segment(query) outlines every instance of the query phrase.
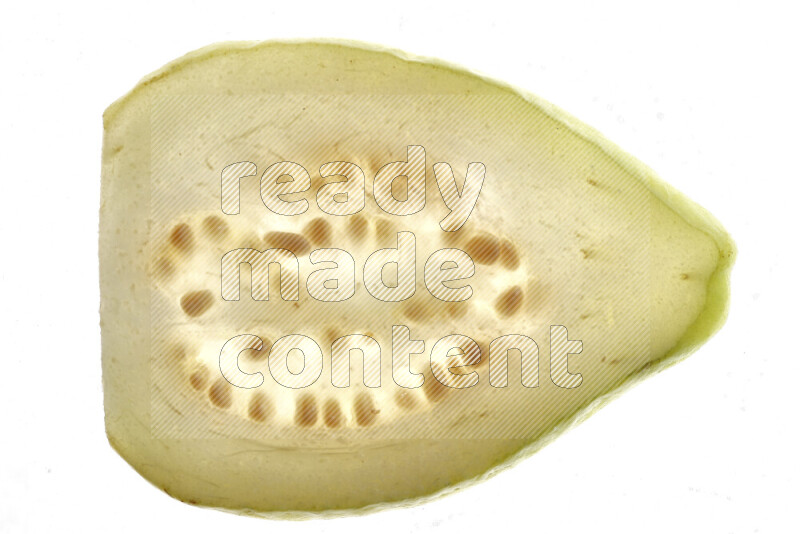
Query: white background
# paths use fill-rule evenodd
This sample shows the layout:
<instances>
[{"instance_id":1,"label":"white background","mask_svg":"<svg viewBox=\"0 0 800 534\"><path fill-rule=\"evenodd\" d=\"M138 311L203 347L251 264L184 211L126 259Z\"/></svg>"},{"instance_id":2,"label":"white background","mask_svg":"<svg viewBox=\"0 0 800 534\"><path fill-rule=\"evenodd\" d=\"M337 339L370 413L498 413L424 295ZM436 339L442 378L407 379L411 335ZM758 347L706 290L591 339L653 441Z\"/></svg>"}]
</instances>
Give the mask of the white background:
<instances>
[{"instance_id":1,"label":"white background","mask_svg":"<svg viewBox=\"0 0 800 534\"><path fill-rule=\"evenodd\" d=\"M0 9L2 49L2 270L3 343L0 391L0 532L157 532L177 528L190 532L417 532L435 528L442 532L496 531L654 533L790 532L798 527L795 512L800 491L800 439L798 435L798 352L792 341L798 315L798 54L797 14L791 2L506 2L454 3L448 7L432 2L320 2L135 2L7 2ZM733 273L731 315L724 329L691 358L642 384L524 463L478 486L427 505L341 520L294 523L265 521L191 507L165 496L136 474L107 444L103 426L99 339L97 241L102 111L146 74L193 49L221 40L323 36L370 41L452 61L534 92L589 123L717 216L735 238L741 253Z\"/></svg>"}]
</instances>

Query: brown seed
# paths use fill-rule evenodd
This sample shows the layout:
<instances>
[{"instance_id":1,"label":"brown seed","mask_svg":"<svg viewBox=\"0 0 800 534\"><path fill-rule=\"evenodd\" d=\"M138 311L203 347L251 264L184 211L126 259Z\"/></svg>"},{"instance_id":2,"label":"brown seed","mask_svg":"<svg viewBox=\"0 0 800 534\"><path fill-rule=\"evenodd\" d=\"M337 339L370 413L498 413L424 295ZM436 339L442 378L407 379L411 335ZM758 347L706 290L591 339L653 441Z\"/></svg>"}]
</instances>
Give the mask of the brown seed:
<instances>
[{"instance_id":1,"label":"brown seed","mask_svg":"<svg viewBox=\"0 0 800 534\"><path fill-rule=\"evenodd\" d=\"M190 375L189 380L192 387L196 390L200 390L207 386L208 378L208 371L204 368L195 371Z\"/></svg>"},{"instance_id":2,"label":"brown seed","mask_svg":"<svg viewBox=\"0 0 800 534\"><path fill-rule=\"evenodd\" d=\"M307 253L311 248L309 241L300 234L288 232L268 232L264 238L266 243L273 248L280 248L288 250L296 255L301 255Z\"/></svg>"},{"instance_id":3,"label":"brown seed","mask_svg":"<svg viewBox=\"0 0 800 534\"><path fill-rule=\"evenodd\" d=\"M269 355L271 348L271 340L264 336L259 336L262 340L262 350L250 350L246 351L247 357L252 361L262 361L266 360Z\"/></svg>"},{"instance_id":4,"label":"brown seed","mask_svg":"<svg viewBox=\"0 0 800 534\"><path fill-rule=\"evenodd\" d=\"M682 273L680 276L681 280L688 280L690 278L689 274L685 273Z\"/></svg>"},{"instance_id":5,"label":"brown seed","mask_svg":"<svg viewBox=\"0 0 800 534\"><path fill-rule=\"evenodd\" d=\"M461 301L457 302L448 302L446 308L449 315L453 318L460 318L464 316L468 310L469 306L467 301Z\"/></svg>"},{"instance_id":6,"label":"brown seed","mask_svg":"<svg viewBox=\"0 0 800 534\"><path fill-rule=\"evenodd\" d=\"M501 249L499 240L495 237L489 234L481 234L470 239L467 243L465 247L466 252L471 256L474 261L480 264L491 265L499 258Z\"/></svg>"},{"instance_id":7,"label":"brown seed","mask_svg":"<svg viewBox=\"0 0 800 534\"><path fill-rule=\"evenodd\" d=\"M389 220L385 218L380 218L376 220L376 234L378 238L381 242L385 242L391 239L396 239L396 228L393 223Z\"/></svg>"},{"instance_id":8,"label":"brown seed","mask_svg":"<svg viewBox=\"0 0 800 534\"><path fill-rule=\"evenodd\" d=\"M367 426L373 423L379 412L376 408L372 397L367 393L361 393L357 398L354 406L356 422L361 426Z\"/></svg>"},{"instance_id":9,"label":"brown seed","mask_svg":"<svg viewBox=\"0 0 800 534\"><path fill-rule=\"evenodd\" d=\"M232 398L229 383L224 378L220 378L209 388L208 395L211 402L216 406L223 409L230 407L232 403Z\"/></svg>"},{"instance_id":10,"label":"brown seed","mask_svg":"<svg viewBox=\"0 0 800 534\"><path fill-rule=\"evenodd\" d=\"M416 400L410 392L406 391L401 391L396 394L395 398L395 402L402 408L408 410L413 409L416 405Z\"/></svg>"},{"instance_id":11,"label":"brown seed","mask_svg":"<svg viewBox=\"0 0 800 534\"><path fill-rule=\"evenodd\" d=\"M358 240L362 240L366 237L368 230L368 223L365 217L359 214L357 214L351 217L349 225L349 232L354 238Z\"/></svg>"},{"instance_id":12,"label":"brown seed","mask_svg":"<svg viewBox=\"0 0 800 534\"><path fill-rule=\"evenodd\" d=\"M412 321L421 321L429 318L432 314L432 308L431 303L417 300L412 300L405 305L403 311L405 316Z\"/></svg>"},{"instance_id":13,"label":"brown seed","mask_svg":"<svg viewBox=\"0 0 800 534\"><path fill-rule=\"evenodd\" d=\"M486 367L488 366L490 359L490 350L491 340L487 339L482 339L477 341L480 349L481 349L481 358L478 364L479 368Z\"/></svg>"},{"instance_id":14,"label":"brown seed","mask_svg":"<svg viewBox=\"0 0 800 534\"><path fill-rule=\"evenodd\" d=\"M187 224L183 223L175 226L170 234L169 239L170 244L176 249L182 252L186 252L192 249L194 240L191 229Z\"/></svg>"},{"instance_id":15,"label":"brown seed","mask_svg":"<svg viewBox=\"0 0 800 534\"><path fill-rule=\"evenodd\" d=\"M299 398L296 405L295 418L296 423L301 426L311 426L316 423L318 415L318 411L315 398L309 394L305 394Z\"/></svg>"},{"instance_id":16,"label":"brown seed","mask_svg":"<svg viewBox=\"0 0 800 534\"><path fill-rule=\"evenodd\" d=\"M482 351L480 346L476 343L472 343L466 342L460 347L463 353L462 360L465 365L478 365L482 359ZM464 370L465 374L471 370ZM460 370L455 370L457 374Z\"/></svg>"},{"instance_id":17,"label":"brown seed","mask_svg":"<svg viewBox=\"0 0 800 534\"><path fill-rule=\"evenodd\" d=\"M439 402L444 398L450 388L441 383L436 377L432 375L426 375L422 388L425 395L430 402Z\"/></svg>"},{"instance_id":18,"label":"brown seed","mask_svg":"<svg viewBox=\"0 0 800 534\"><path fill-rule=\"evenodd\" d=\"M520 260L516 249L512 243L509 240L505 239L500 244L500 262L507 270L516 270L519 266Z\"/></svg>"},{"instance_id":19,"label":"brown seed","mask_svg":"<svg viewBox=\"0 0 800 534\"><path fill-rule=\"evenodd\" d=\"M213 239L218 240L224 238L229 232L228 225L220 217L212 215L205 218L202 224L204 232Z\"/></svg>"},{"instance_id":20,"label":"brown seed","mask_svg":"<svg viewBox=\"0 0 800 534\"><path fill-rule=\"evenodd\" d=\"M495 308L498 313L503 316L509 316L519 311L523 301L523 290L518 286L513 286L500 295L495 302Z\"/></svg>"},{"instance_id":21,"label":"brown seed","mask_svg":"<svg viewBox=\"0 0 800 534\"><path fill-rule=\"evenodd\" d=\"M154 274L159 277L165 279L171 277L174 273L175 269L173 263L166 258L162 257L156 261L154 268Z\"/></svg>"},{"instance_id":22,"label":"brown seed","mask_svg":"<svg viewBox=\"0 0 800 534\"><path fill-rule=\"evenodd\" d=\"M341 332L336 328L332 327L328 327L325 332L325 339L328 343L330 345L341 336Z\"/></svg>"},{"instance_id":23,"label":"brown seed","mask_svg":"<svg viewBox=\"0 0 800 534\"><path fill-rule=\"evenodd\" d=\"M182 296L180 301L180 305L186 315L193 317L198 317L207 311L213 305L213 296L210 290L201 290L187 293Z\"/></svg>"},{"instance_id":24,"label":"brown seed","mask_svg":"<svg viewBox=\"0 0 800 534\"><path fill-rule=\"evenodd\" d=\"M271 406L265 395L262 393L254 393L250 400L248 408L248 414L250 418L257 422L262 422L268 419L271 415Z\"/></svg>"},{"instance_id":25,"label":"brown seed","mask_svg":"<svg viewBox=\"0 0 800 534\"><path fill-rule=\"evenodd\" d=\"M360 162L363 162L362 169L363 167L366 173L374 175L383 167L387 165L387 161L391 161L392 154L387 151L371 151L369 154L363 157ZM371 187L366 188L371 191Z\"/></svg>"},{"instance_id":26,"label":"brown seed","mask_svg":"<svg viewBox=\"0 0 800 534\"><path fill-rule=\"evenodd\" d=\"M332 230L330 224L323 219L319 217L309 222L304 228L303 232L310 242L315 245L326 246L330 244Z\"/></svg>"},{"instance_id":27,"label":"brown seed","mask_svg":"<svg viewBox=\"0 0 800 534\"><path fill-rule=\"evenodd\" d=\"M452 246L457 244L462 241L466 234L462 227L456 231L444 231L441 235L444 242Z\"/></svg>"},{"instance_id":28,"label":"brown seed","mask_svg":"<svg viewBox=\"0 0 800 534\"><path fill-rule=\"evenodd\" d=\"M326 426L334 428L340 426L342 422L342 414L340 406L338 402L332 399L328 399L324 406L323 418Z\"/></svg>"},{"instance_id":29,"label":"brown seed","mask_svg":"<svg viewBox=\"0 0 800 534\"><path fill-rule=\"evenodd\" d=\"M408 181L408 177L401 175L392 180L391 185L391 193L392 197L398 201L406 201L408 198L409 186Z\"/></svg>"},{"instance_id":30,"label":"brown seed","mask_svg":"<svg viewBox=\"0 0 800 534\"><path fill-rule=\"evenodd\" d=\"M168 355L172 360L179 361L185 358L187 352L186 347L180 344L173 344L168 350Z\"/></svg>"}]
</instances>

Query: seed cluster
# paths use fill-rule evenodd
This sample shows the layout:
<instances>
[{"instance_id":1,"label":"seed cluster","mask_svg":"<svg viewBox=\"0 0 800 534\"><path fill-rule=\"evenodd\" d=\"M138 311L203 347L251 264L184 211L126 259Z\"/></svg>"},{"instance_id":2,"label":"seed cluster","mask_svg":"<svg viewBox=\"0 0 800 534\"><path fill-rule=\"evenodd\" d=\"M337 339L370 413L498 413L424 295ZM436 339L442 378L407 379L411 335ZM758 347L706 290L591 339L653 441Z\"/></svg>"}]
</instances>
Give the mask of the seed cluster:
<instances>
[{"instance_id":1,"label":"seed cluster","mask_svg":"<svg viewBox=\"0 0 800 534\"><path fill-rule=\"evenodd\" d=\"M308 297L294 303L292 314L306 322L302 331L282 331L281 324L286 321L285 311L275 312L271 302L262 302L263 317L257 318L263 344L262 350L245 350L240 357L241 364L264 372L267 381L271 380L266 365L272 341L286 334L299 333L315 339L325 354L335 340L350 333L361 333L377 339L375 331L384 337L384 346L392 346L385 334L393 323L423 329L441 325L444 335L465 322L482 325L478 342L480 352L467 344L453 361L472 366L469 370L488 371L488 348L493 335L502 335L508 320L520 320L526 307L533 305L526 293L530 276L517 248L507 237L465 227L457 232L442 232L433 222L430 232L414 227L416 239L430 250L459 247L472 257L479 276L472 280L477 297L463 302L443 302L420 290L409 300L384 306L372 314L367 310L373 303L368 297L358 296L346 304L357 311L344 315ZM360 213L347 217L305 219L295 232L291 228L252 230L234 218L199 214L187 215L173 224L161 245L156 248L151 267L158 290L174 303L174 311L184 318L175 322L199 328L239 323L219 296L218 273L221 255L232 244L255 249L284 248L303 260L312 250L343 244L359 256L396 243L397 223L379 214ZM435 367L423 370L424 384L420 389L381 388L371 389L359 384L359 366L351 367L352 387L342 389L326 386L300 393L266 385L251 390L234 387L219 374L218 358L222 340L179 334L185 355L182 362L190 389L203 395L213 410L233 410L253 423L315 428L369 427L391 419L400 413L431 409L458 390L444 385L432 375L446 370ZM382 354L382 376L391 376L391 359ZM477 289L483 278L494 281L481 291ZM427 338L424 345L429 352L436 339ZM271 290L271 298L279 298L277 291Z\"/></svg>"}]
</instances>

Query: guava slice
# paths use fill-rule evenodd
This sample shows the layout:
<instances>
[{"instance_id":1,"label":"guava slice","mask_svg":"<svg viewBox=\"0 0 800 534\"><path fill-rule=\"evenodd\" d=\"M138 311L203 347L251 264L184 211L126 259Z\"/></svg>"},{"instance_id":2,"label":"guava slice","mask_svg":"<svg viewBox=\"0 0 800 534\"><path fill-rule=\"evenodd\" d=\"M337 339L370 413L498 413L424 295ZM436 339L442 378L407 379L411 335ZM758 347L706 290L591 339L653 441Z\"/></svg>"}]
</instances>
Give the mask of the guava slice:
<instances>
[{"instance_id":1,"label":"guava slice","mask_svg":"<svg viewBox=\"0 0 800 534\"><path fill-rule=\"evenodd\" d=\"M292 518L365 512L446 494L491 475L530 454L599 408L625 387L687 356L721 327L726 315L735 244L715 219L590 128L538 98L448 64L360 43L310 42L223 43L194 52L152 74L105 112L100 237L102 356L106 425L110 445L146 479L181 501L245 514ZM372 254L397 248L409 234L415 239L413 294L382 298L364 269ZM257 298L255 252L285 250L299 259L297 298L283 276L265 276L269 299ZM338 280L347 299L326 301L310 276L332 248L351 256L353 273ZM426 263L443 249L468 254L443 257L460 268L460 283L426 284ZM253 271L240 271L239 299L225 298L224 254L241 248ZM385 208L410 199L422 155L425 208L398 216ZM405 336L425 345L398 372L390 356ZM298 341L301 334L321 347L321 361L278 353ZM344 364L333 358L370 338L382 352L376 368L354 350ZM510 350L501 343L504 335L526 336L538 345L538 360ZM321 380L296 389L275 383L281 360L285 379L301 377L319 363ZM233 384L222 363L223 345L233 350L240 378L263 383ZM405 280L400 265L381 274L387 296ZM470 187L480 189L474 206L453 208ZM442 337L448 361L428 359ZM402 177L381 188L376 177L383 171ZM569 355L567 361L552 360L558 350Z\"/></svg>"}]
</instances>

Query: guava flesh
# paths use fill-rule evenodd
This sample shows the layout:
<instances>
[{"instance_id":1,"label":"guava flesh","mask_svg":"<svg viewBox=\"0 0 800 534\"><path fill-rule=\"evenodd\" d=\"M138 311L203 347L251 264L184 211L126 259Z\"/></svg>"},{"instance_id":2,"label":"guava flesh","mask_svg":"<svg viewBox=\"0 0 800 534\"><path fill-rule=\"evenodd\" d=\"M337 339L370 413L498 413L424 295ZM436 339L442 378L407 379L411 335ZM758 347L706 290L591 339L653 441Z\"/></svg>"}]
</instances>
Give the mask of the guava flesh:
<instances>
[{"instance_id":1,"label":"guava flesh","mask_svg":"<svg viewBox=\"0 0 800 534\"><path fill-rule=\"evenodd\" d=\"M407 504L451 492L490 475L538 449L571 425L584 419L627 386L685 357L711 336L724 322L728 300L728 275L736 254L734 244L719 223L708 213L656 178L652 172L580 122L534 97L452 66L360 44L324 42L225 43L197 51L152 74L105 112L100 239L102 355L106 427L110 443L145 479L184 502L246 514L292 518L371 511L390 505ZM414 96L423 95L498 98L499 107L464 110L486 124L482 146L514 147L520 158L505 163L504 173L486 173L503 182L508 200L486 197L491 210L474 214L472 230L500 227L522 237L515 243L525 266L535 270L537 253L555 266L580 264L574 279L539 273L552 303L567 293L579 303L582 292L606 297L559 311L578 331L598 333L603 352L602 372L581 386L582 392L536 419L526 433L504 438L455 437L382 439L370 428L335 442L317 440L311 430L291 440L227 437L219 439L154 438L151 417L151 302L154 285L153 258L158 246L151 238L152 167L151 112L157 101L177 95L276 95ZM373 154L369 143L354 148L353 158L385 163L399 158L382 150L391 142L399 155L414 141L414 128L447 118L435 107L420 105L398 129L370 127L370 111L353 119L364 124L363 139L375 135ZM648 294L638 305L616 301L610 286L631 270L632 240L639 240L631 197L646 208L646 255L639 256ZM647 354L634 357L624 351L624 337L617 325L634 316L647 317ZM290 146L288 118L277 117L267 130L241 134L260 137L266 147ZM187 392L178 411L201 422L220 416L208 402L200 406ZM537 175L564 185L558 194L537 190ZM454 135L437 144L444 159L452 156L443 147L458 152ZM454 323L466 334L479 327L467 317ZM566 216L578 207L594 216L588 222ZM539 244L561 242L564 249L541 251ZM193 140L201 147L220 142L214 138ZM513 319L524 326L526 310ZM511 220L501 217L502 211L518 214ZM309 156L308 171L315 172L313 158ZM407 415L420 421L430 415ZM215 180L221 167L213 162Z\"/></svg>"}]
</instances>

